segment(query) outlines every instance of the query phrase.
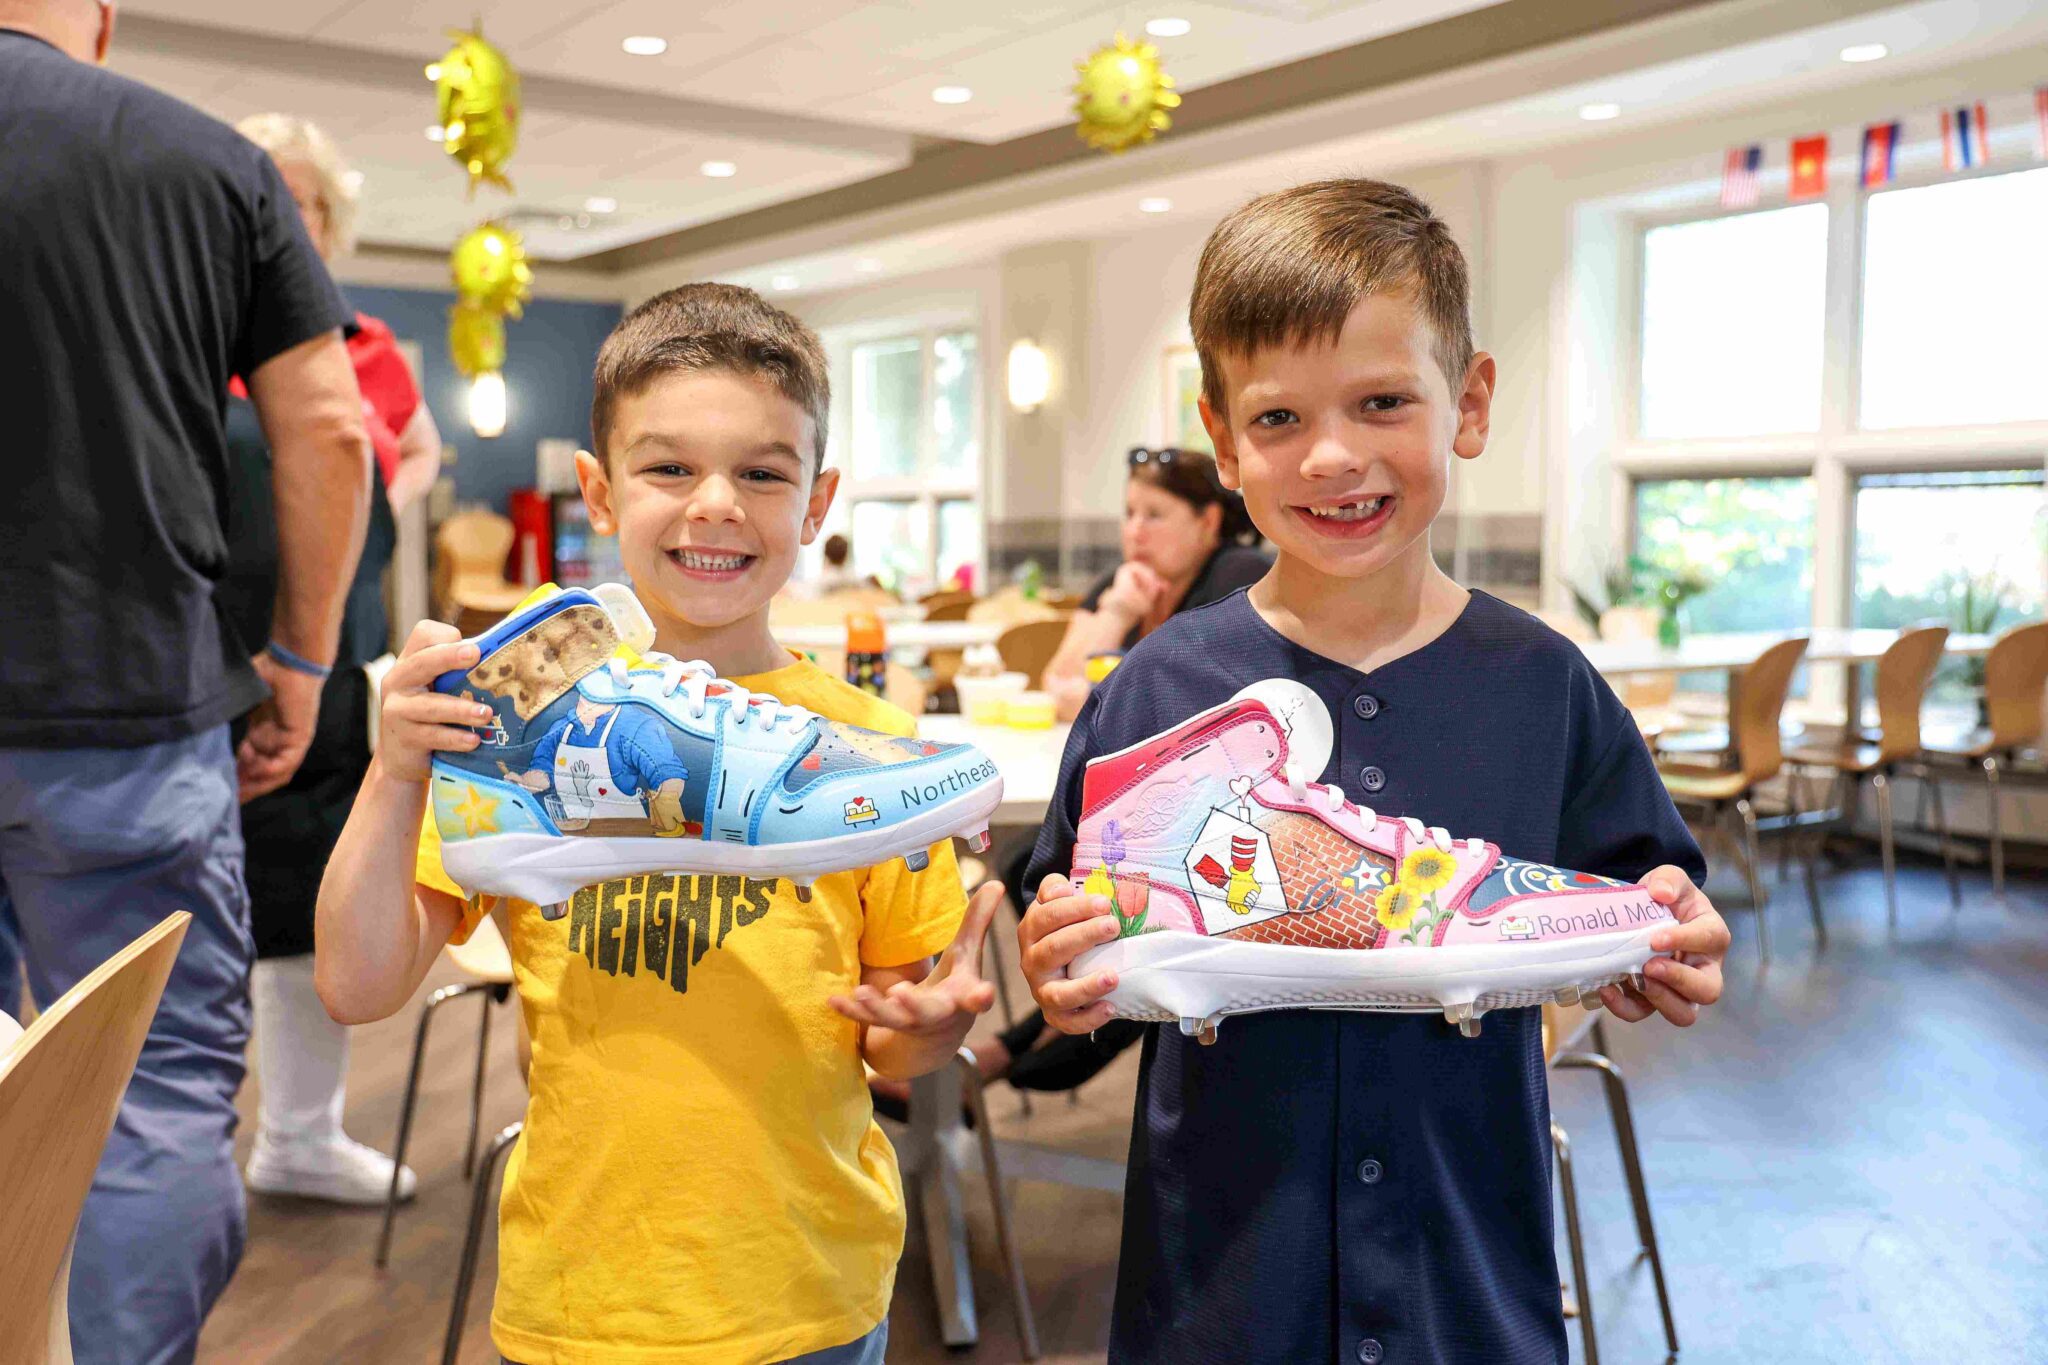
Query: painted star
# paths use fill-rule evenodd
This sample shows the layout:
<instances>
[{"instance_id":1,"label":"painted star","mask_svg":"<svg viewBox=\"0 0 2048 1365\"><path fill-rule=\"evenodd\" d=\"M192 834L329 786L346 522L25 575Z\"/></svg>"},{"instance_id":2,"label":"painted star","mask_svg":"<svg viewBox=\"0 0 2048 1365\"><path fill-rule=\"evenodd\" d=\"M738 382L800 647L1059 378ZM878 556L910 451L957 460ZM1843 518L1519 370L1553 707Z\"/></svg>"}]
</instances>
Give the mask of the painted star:
<instances>
[{"instance_id":1,"label":"painted star","mask_svg":"<svg viewBox=\"0 0 2048 1365\"><path fill-rule=\"evenodd\" d=\"M1360 860L1339 879L1339 886L1367 895L1374 895L1388 884L1388 869L1375 862L1368 856L1361 854Z\"/></svg>"},{"instance_id":2,"label":"painted star","mask_svg":"<svg viewBox=\"0 0 2048 1365\"><path fill-rule=\"evenodd\" d=\"M463 799L453 807L453 813L463 821L466 836L475 837L481 834L500 832L494 815L501 799L487 796L472 785L465 785Z\"/></svg>"}]
</instances>

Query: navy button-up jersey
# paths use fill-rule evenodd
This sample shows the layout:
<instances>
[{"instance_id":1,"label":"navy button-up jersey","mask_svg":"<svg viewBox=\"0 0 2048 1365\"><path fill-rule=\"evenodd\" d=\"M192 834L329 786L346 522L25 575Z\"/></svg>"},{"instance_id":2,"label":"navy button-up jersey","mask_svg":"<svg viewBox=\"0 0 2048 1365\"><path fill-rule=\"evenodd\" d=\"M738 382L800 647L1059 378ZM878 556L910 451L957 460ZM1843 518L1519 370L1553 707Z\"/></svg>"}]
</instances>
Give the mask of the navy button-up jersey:
<instances>
[{"instance_id":1,"label":"navy button-up jersey","mask_svg":"<svg viewBox=\"0 0 2048 1365\"><path fill-rule=\"evenodd\" d=\"M1289 1010L1225 1019L1213 1047L1156 1027L1144 1044L1126 1190L1125 1218L1109 1360L1134 1365L1284 1365L1370 1358L1385 1365L1517 1365L1568 1360L1553 1246L1548 1095L1536 1008L1490 1012L1478 1038L1464 1038L1439 1015ZM1172 618L1133 650L1078 715L1027 882L1070 870L1086 760L1147 740L1266 677L1295 678L1320 696L1337 732L1323 780L1381 813L1496 842L1508 856L1629 880L1669 862L1704 880L1704 860L1665 792L1629 713L1575 646L1525 613L1479 591L1439 639L1365 674L1303 648L1271 629L1242 593Z\"/></svg>"}]
</instances>

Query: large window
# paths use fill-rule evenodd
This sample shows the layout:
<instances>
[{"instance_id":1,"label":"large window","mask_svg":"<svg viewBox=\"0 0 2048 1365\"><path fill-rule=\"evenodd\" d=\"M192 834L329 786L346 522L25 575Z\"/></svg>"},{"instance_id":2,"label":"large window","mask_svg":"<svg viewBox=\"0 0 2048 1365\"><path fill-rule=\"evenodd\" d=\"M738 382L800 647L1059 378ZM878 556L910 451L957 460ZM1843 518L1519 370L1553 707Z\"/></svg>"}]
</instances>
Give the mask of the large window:
<instances>
[{"instance_id":1,"label":"large window","mask_svg":"<svg viewBox=\"0 0 2048 1365\"><path fill-rule=\"evenodd\" d=\"M1865 192L1853 174L1838 174L1824 200L1786 208L1642 219L1634 235L1635 345L1612 401L1617 436L1613 510L1628 509L1628 552L1656 573L1695 577L1708 584L1681 615L1689 632L1866 625L1892 628L1928 619L1989 631L2048 612L2048 506L2042 482L2048 455L2048 321L2048 168L1951 177L1916 171L1883 191ZM1968 669L1945 666L1937 700L1959 701Z\"/></svg>"},{"instance_id":2,"label":"large window","mask_svg":"<svg viewBox=\"0 0 2048 1365\"><path fill-rule=\"evenodd\" d=\"M2048 241L2048 168L1875 194L1868 200L1861 338L1860 425L1868 430L2048 420Z\"/></svg>"},{"instance_id":3,"label":"large window","mask_svg":"<svg viewBox=\"0 0 2048 1365\"><path fill-rule=\"evenodd\" d=\"M1828 208L1822 203L1652 228L1643 237L1639 430L1649 438L1728 436L1816 430L1820 426Z\"/></svg>"},{"instance_id":4,"label":"large window","mask_svg":"<svg viewBox=\"0 0 2048 1365\"><path fill-rule=\"evenodd\" d=\"M1690 631L1717 632L1799 628L1811 619L1813 580L1814 491L1812 478L1800 477L1643 480L1635 486L1636 553L1650 575L1695 576L1707 586L1684 606L1681 619Z\"/></svg>"},{"instance_id":5,"label":"large window","mask_svg":"<svg viewBox=\"0 0 2048 1365\"><path fill-rule=\"evenodd\" d=\"M980 492L982 473L982 406L978 342L975 332L962 329L937 329L856 340L845 350L848 370L844 478L835 523L850 535L854 572L877 577L898 591L917 592L946 581L964 564L980 579L983 560Z\"/></svg>"}]
</instances>

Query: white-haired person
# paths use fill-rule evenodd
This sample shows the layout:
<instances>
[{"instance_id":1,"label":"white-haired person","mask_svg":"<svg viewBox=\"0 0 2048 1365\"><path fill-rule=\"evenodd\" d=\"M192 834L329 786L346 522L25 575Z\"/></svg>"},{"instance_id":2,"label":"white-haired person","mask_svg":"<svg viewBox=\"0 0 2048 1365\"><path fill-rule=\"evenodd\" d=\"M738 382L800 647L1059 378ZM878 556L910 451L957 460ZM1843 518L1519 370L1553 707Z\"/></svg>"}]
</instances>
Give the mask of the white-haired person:
<instances>
[{"instance_id":1,"label":"white-haired person","mask_svg":"<svg viewBox=\"0 0 2048 1365\"><path fill-rule=\"evenodd\" d=\"M358 311L343 332L362 395L364 418L376 456L369 528L342 622L339 650L322 697L319 724L306 760L288 785L241 808L256 960L250 980L260 1117L245 1176L252 1190L356 1204L381 1203L392 1181L392 1157L349 1138L342 1126L349 1031L328 1016L313 986L313 916L320 877L369 763L369 683L361 667L389 649L381 579L397 545L395 514L430 488L439 473L440 435L389 327ZM264 640L277 569L270 518L268 447L250 405L234 397L228 409L230 566L218 598L244 640ZM325 133L302 118L265 113L242 120L237 130L271 155L299 210L314 249L330 264L351 249L360 183ZM410 1198L414 1176L400 1172L399 1195Z\"/></svg>"}]
</instances>

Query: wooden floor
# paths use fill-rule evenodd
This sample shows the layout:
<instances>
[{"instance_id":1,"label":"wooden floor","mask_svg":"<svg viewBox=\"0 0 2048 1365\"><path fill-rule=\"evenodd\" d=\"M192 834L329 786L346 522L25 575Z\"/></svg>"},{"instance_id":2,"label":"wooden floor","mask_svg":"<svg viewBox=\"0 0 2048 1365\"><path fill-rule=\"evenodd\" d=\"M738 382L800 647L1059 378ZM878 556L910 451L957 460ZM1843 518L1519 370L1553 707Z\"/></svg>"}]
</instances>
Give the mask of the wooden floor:
<instances>
[{"instance_id":1,"label":"wooden floor","mask_svg":"<svg viewBox=\"0 0 2048 1365\"><path fill-rule=\"evenodd\" d=\"M1612 1053L1628 1074L1686 1362L2015 1362L2048 1360L2048 878L2016 875L2005 906L1992 902L1983 872L1965 873L1963 911L1952 915L1937 868L1903 867L1901 930L1888 937L1876 870L1858 865L1823 878L1832 942L1817 954L1796 885L1773 886L1777 958L1758 971L1753 915L1737 909L1728 999L1692 1031L1609 1025ZM426 1362L438 1360L467 1201L459 1170L477 1006L462 1000L440 1012L414 1150L422 1195L402 1213L391 1272L370 1269L376 1215L252 1196L248 1253L203 1338L202 1362ZM1553 1077L1554 1111L1575 1142L1602 1356L1607 1365L1663 1359L1662 1338L1598 1084L1585 1072ZM1040 1335L1050 1362L1100 1361L1113 1287L1120 1199L1023 1182L1013 1187ZM927 1263L914 1225L892 1316L891 1362L1012 1362L1021 1358L982 1191L968 1190L983 1338L978 1349L952 1353L937 1341ZM1002 1132L1116 1156L1126 1145L1136 1050L1071 1103L1042 1097L1028 1120L1007 1089L990 1096ZM358 1138L389 1144L417 1010L357 1032L348 1123ZM508 1015L495 1030L487 1131L520 1116ZM495 1362L486 1331L491 1266L487 1257L461 1359ZM1744 899L1732 878L1712 888L1731 907Z\"/></svg>"}]
</instances>

